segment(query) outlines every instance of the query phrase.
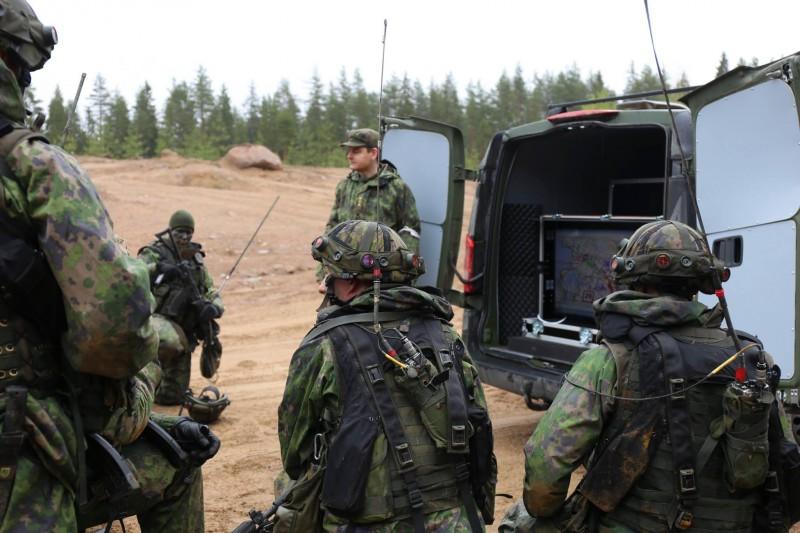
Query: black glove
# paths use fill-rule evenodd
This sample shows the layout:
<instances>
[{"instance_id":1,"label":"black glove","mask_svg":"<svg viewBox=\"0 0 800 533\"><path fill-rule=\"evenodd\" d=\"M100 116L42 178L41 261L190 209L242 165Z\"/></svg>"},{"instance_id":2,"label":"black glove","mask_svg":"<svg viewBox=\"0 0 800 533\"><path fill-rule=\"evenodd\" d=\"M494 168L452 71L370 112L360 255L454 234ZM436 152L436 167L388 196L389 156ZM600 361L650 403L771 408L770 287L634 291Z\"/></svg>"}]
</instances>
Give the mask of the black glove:
<instances>
[{"instance_id":1,"label":"black glove","mask_svg":"<svg viewBox=\"0 0 800 533\"><path fill-rule=\"evenodd\" d=\"M220 308L215 304L211 302L205 301L201 301L198 307L198 319L200 323L205 323L211 320L219 318L222 314Z\"/></svg>"},{"instance_id":2,"label":"black glove","mask_svg":"<svg viewBox=\"0 0 800 533\"><path fill-rule=\"evenodd\" d=\"M157 274L161 277L161 282L168 282L180 275L180 268L176 265L170 262L166 261L160 261L157 265L156 270Z\"/></svg>"},{"instance_id":3,"label":"black glove","mask_svg":"<svg viewBox=\"0 0 800 533\"><path fill-rule=\"evenodd\" d=\"M216 455L220 447L221 443L219 439L206 425L198 423L187 417L181 417L174 427L171 428L170 433L183 450L187 452L192 463L196 466L200 466Z\"/></svg>"}]
</instances>

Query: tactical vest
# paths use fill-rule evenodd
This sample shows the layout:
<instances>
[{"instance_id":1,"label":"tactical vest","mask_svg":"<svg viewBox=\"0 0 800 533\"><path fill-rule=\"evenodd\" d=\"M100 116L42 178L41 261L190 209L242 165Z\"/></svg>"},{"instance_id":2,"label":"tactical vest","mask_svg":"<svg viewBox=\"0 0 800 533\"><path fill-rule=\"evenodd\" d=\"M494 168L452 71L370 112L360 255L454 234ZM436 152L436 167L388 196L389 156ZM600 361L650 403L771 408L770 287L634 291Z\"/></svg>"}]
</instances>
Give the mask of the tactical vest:
<instances>
[{"instance_id":1,"label":"tactical vest","mask_svg":"<svg viewBox=\"0 0 800 533\"><path fill-rule=\"evenodd\" d=\"M156 300L156 312L171 319L181 326L192 344L196 343L195 331L197 320L196 311L192 305L197 298L205 293L204 278L204 253L200 244L196 243L190 243L191 249L186 253L185 257L177 258L172 250L162 242L157 241L146 247L156 252L160 259L174 264L182 263L189 269L190 285L179 276L153 287L153 294Z\"/></svg>"},{"instance_id":2,"label":"tactical vest","mask_svg":"<svg viewBox=\"0 0 800 533\"><path fill-rule=\"evenodd\" d=\"M664 331L634 325L628 317L617 315L603 333L606 345L613 355L617 369L617 386L615 394L622 397L658 396L667 393L672 395L665 399L639 402L616 400L616 409L601 437L590 461L587 473L577 490L602 513L598 523L605 526L621 524L635 531L658 533L688 528L701 532L727 531L744 533L751 532L754 512L761 496L754 490L731 493L725 482L724 459L721 447L709 447L710 453L701 459L701 450L709 439L710 425L723 414L722 399L727 383L733 380L733 368L729 366L716 376L682 393L737 351L723 330L685 326Z\"/></svg>"},{"instance_id":3,"label":"tactical vest","mask_svg":"<svg viewBox=\"0 0 800 533\"><path fill-rule=\"evenodd\" d=\"M403 322L398 328L421 349L437 379L411 378L385 359L377 335L361 326L353 324L338 326L328 332L335 350L337 377L342 397L342 419L335 424L327 455L327 469L321 498L326 509L355 523L369 523L413 517L418 532L424 514L466 505L476 523L475 505L469 485L468 455L472 426L468 423L467 404L461 371L462 344L452 345L446 341L443 322L432 318L412 318ZM387 331L387 340L399 352L398 339Z\"/></svg>"}]
</instances>

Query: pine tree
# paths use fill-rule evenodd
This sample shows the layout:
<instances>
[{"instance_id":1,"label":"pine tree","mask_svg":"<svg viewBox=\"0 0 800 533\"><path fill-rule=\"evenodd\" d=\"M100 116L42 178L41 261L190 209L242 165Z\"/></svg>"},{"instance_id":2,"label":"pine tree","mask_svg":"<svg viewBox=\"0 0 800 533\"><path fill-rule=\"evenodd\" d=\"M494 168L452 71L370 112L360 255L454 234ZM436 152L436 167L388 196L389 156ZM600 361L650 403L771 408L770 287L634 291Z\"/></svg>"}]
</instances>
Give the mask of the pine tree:
<instances>
[{"instance_id":1,"label":"pine tree","mask_svg":"<svg viewBox=\"0 0 800 533\"><path fill-rule=\"evenodd\" d=\"M353 122L352 127L359 127L357 128L370 127L374 128L377 124L378 104L378 98L376 94L368 92L364 86L360 72L357 68L353 73L352 94L352 108Z\"/></svg>"},{"instance_id":2,"label":"pine tree","mask_svg":"<svg viewBox=\"0 0 800 533\"><path fill-rule=\"evenodd\" d=\"M729 70L729 64L727 56L725 52L722 52L719 62L716 69L715 77L719 77L728 72Z\"/></svg>"},{"instance_id":3,"label":"pine tree","mask_svg":"<svg viewBox=\"0 0 800 533\"><path fill-rule=\"evenodd\" d=\"M184 153L188 146L189 138L196 126L194 104L190 97L190 90L186 82L173 83L164 108L162 135L162 145L167 148Z\"/></svg>"},{"instance_id":4,"label":"pine tree","mask_svg":"<svg viewBox=\"0 0 800 533\"><path fill-rule=\"evenodd\" d=\"M61 142L61 138L67 121L67 111L65 107L63 97L60 88L56 86L53 96L48 106L48 119L44 130L46 135L50 138L52 142Z\"/></svg>"},{"instance_id":5,"label":"pine tree","mask_svg":"<svg viewBox=\"0 0 800 533\"><path fill-rule=\"evenodd\" d=\"M124 98L119 93L115 93L111 98L111 103L105 126L101 140L104 154L114 158L124 158L127 154L126 145L130 131L130 118L127 103Z\"/></svg>"},{"instance_id":6,"label":"pine tree","mask_svg":"<svg viewBox=\"0 0 800 533\"><path fill-rule=\"evenodd\" d=\"M264 97L261 101L259 109L259 122L258 135L260 142L277 154L278 139L277 122L278 109L274 97Z\"/></svg>"},{"instance_id":7,"label":"pine tree","mask_svg":"<svg viewBox=\"0 0 800 533\"><path fill-rule=\"evenodd\" d=\"M632 61L629 70L625 93L629 94L657 90L662 88L660 80L657 74L649 65L645 65L638 74ZM670 86L666 72L662 71L667 89Z\"/></svg>"},{"instance_id":8,"label":"pine tree","mask_svg":"<svg viewBox=\"0 0 800 533\"><path fill-rule=\"evenodd\" d=\"M296 164L313 165L323 163L327 160L326 156L333 144L330 121L326 119L326 112L324 106L325 96L322 83L316 70L312 76L309 98L304 119L299 129L296 141L295 141L292 159Z\"/></svg>"},{"instance_id":9,"label":"pine tree","mask_svg":"<svg viewBox=\"0 0 800 533\"><path fill-rule=\"evenodd\" d=\"M111 97L106 85L106 81L102 74L98 74L95 79L93 88L89 98L93 112L93 118L95 122L95 126L93 131L91 131L92 136L97 137L101 135L104 127L106 118L109 112L110 100Z\"/></svg>"},{"instance_id":10,"label":"pine tree","mask_svg":"<svg viewBox=\"0 0 800 533\"><path fill-rule=\"evenodd\" d=\"M480 83L475 84L471 83L467 86L467 97L464 112L466 151L467 165L475 169L494 131L491 118L490 101L489 96L484 90Z\"/></svg>"},{"instance_id":11,"label":"pine tree","mask_svg":"<svg viewBox=\"0 0 800 533\"><path fill-rule=\"evenodd\" d=\"M158 144L158 139L159 131L155 105L153 100L152 91L150 84L146 82L137 94L133 113L132 130L133 136L140 144L139 150L137 151L136 155L148 158L155 157Z\"/></svg>"}]
</instances>

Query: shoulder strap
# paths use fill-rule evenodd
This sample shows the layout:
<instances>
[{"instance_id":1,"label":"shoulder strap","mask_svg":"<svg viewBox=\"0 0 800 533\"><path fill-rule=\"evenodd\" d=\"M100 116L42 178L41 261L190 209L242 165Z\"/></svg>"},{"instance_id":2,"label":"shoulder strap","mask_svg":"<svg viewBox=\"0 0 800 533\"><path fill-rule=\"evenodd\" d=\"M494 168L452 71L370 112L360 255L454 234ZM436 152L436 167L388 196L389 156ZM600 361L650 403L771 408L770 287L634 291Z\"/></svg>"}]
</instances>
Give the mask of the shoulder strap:
<instances>
[{"instance_id":1,"label":"shoulder strap","mask_svg":"<svg viewBox=\"0 0 800 533\"><path fill-rule=\"evenodd\" d=\"M415 533L425 533L424 518L422 513L423 505L422 494L418 486L415 461L412 452L412 448L397 414L397 409L384 379L382 362L367 335L352 335L347 326L336 331L342 333L353 348L353 355L360 368L365 382L382 421L384 432L393 456L408 493Z\"/></svg>"},{"instance_id":2,"label":"shoulder strap","mask_svg":"<svg viewBox=\"0 0 800 533\"><path fill-rule=\"evenodd\" d=\"M339 326L350 324L365 323L370 323L374 321L376 316L373 312L364 313L348 314L325 320L317 324L304 338L299 346L303 346L331 330ZM388 322L402 320L409 317L411 313L404 311L386 311L377 313L377 320L380 322Z\"/></svg>"}]
</instances>

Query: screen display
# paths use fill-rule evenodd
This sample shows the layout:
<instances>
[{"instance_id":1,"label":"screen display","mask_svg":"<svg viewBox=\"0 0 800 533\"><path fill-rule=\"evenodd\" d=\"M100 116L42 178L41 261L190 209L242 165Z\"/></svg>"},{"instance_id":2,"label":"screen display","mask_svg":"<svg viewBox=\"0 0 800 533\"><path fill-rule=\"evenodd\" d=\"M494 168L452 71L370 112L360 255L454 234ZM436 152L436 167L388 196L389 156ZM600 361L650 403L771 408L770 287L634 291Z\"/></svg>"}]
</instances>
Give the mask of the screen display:
<instances>
[{"instance_id":1,"label":"screen display","mask_svg":"<svg viewBox=\"0 0 800 533\"><path fill-rule=\"evenodd\" d=\"M569 315L589 318L593 316L592 302L613 292L614 286L610 268L611 257L618 252L620 241L630 236L632 232L631 228L597 229L560 227L555 229L554 242L554 286L553 311L559 315Z\"/></svg>"}]
</instances>

